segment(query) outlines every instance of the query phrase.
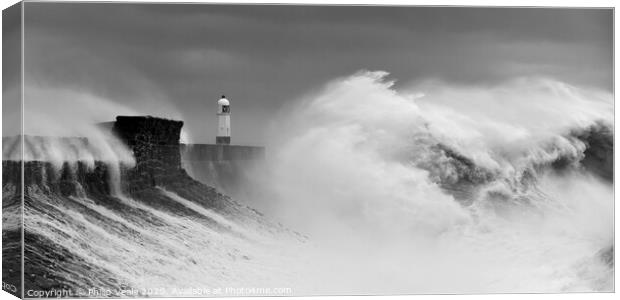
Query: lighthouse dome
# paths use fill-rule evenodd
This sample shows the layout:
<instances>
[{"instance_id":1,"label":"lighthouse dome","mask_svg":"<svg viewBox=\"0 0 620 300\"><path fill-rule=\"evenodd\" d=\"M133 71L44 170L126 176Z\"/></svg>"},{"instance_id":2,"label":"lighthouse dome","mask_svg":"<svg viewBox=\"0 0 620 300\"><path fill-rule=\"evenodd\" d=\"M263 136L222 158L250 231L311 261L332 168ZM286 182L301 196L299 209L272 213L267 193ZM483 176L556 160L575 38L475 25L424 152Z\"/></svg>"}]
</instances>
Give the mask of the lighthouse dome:
<instances>
[{"instance_id":1,"label":"lighthouse dome","mask_svg":"<svg viewBox=\"0 0 620 300\"><path fill-rule=\"evenodd\" d=\"M225 105L230 105L230 104L229 100L224 97L226 96L222 96L222 98L218 100L218 105L224 106Z\"/></svg>"}]
</instances>

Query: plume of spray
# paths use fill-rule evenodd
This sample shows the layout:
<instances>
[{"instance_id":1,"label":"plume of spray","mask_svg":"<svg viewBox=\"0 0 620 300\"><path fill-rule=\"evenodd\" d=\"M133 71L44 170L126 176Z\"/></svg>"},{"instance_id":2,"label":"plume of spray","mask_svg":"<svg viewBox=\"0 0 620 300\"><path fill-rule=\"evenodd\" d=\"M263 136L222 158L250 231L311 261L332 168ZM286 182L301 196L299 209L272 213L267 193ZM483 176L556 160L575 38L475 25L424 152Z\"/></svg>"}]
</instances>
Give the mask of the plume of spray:
<instances>
[{"instance_id":1,"label":"plume of spray","mask_svg":"<svg viewBox=\"0 0 620 300\"><path fill-rule=\"evenodd\" d=\"M105 163L109 170L111 190L116 193L120 191L120 165L133 166L135 162L132 152L118 139L97 123L105 121L111 121L119 114L136 114L133 110L103 98L72 90L43 88L29 86L25 91L24 101L23 156L24 161L38 161L51 163L58 173L66 163L74 170L79 162L90 168L94 168L96 162ZM21 159L21 136L3 137L3 159L16 160Z\"/></svg>"},{"instance_id":2,"label":"plume of spray","mask_svg":"<svg viewBox=\"0 0 620 300\"><path fill-rule=\"evenodd\" d=\"M351 76L334 80L317 93L308 96L282 114L270 145L270 156L262 175L262 186L268 189L270 213L309 235L314 244L305 252L308 264L300 268L307 273L306 293L337 293L528 292L609 290L613 281L609 267L596 257L596 252L612 243L613 217L612 186L577 167L587 147L585 142L570 136L572 130L600 124L611 124L613 117L613 97L605 92L574 87L551 79L523 78L487 88L455 86L440 82L426 82L396 91L386 72L361 71ZM444 188L446 182L462 182L465 178L473 189L466 201L458 200ZM550 167L562 159L570 161L574 166L569 172L557 173Z\"/></svg>"}]
</instances>

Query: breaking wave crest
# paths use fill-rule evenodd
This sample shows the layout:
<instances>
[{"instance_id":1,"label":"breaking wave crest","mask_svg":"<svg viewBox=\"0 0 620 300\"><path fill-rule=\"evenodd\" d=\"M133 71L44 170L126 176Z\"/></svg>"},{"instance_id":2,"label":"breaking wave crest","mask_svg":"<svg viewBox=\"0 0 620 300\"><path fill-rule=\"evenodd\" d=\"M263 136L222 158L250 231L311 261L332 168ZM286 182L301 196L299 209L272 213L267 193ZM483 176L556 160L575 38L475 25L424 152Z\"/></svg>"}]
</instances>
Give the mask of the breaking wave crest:
<instances>
[{"instance_id":1,"label":"breaking wave crest","mask_svg":"<svg viewBox=\"0 0 620 300\"><path fill-rule=\"evenodd\" d=\"M317 260L325 262L316 274L332 274L339 284L327 288L334 292L460 292L527 292L613 290L612 268L599 254L613 248L613 97L603 92L579 88L548 79L528 78L514 80L495 87L476 88L450 85L442 82L425 82L397 89L386 72L363 71L351 76L335 80L288 112L288 117L279 121L287 131L275 133L268 177L263 185L273 187L274 214L306 232L318 243ZM329 272L333 264L341 265L340 271Z\"/></svg>"}]
</instances>

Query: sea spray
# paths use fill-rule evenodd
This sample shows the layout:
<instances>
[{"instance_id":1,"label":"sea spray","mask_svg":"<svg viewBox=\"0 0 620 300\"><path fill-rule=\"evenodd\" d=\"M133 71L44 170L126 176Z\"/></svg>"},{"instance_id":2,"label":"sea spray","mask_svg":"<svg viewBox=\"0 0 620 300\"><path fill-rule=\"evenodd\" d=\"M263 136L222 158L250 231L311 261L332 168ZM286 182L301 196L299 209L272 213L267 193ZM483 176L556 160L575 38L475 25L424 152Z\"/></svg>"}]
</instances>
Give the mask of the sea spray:
<instances>
[{"instance_id":1,"label":"sea spray","mask_svg":"<svg viewBox=\"0 0 620 300\"><path fill-rule=\"evenodd\" d=\"M314 263L308 271L309 291L324 293L409 293L518 292L544 292L612 290L609 274L596 253L612 244L613 196L611 185L581 167L589 144L570 133L601 123L613 123L613 98L605 92L575 87L547 78L522 78L491 87L454 86L438 82L395 89L387 73L362 71L351 76L334 80L315 95L307 96L278 121L286 131L277 133L268 148L274 149L262 173L262 184L274 197L264 199L273 210L269 212L286 223L309 234L316 250L306 253ZM598 266L588 269L594 273L583 274L583 264Z\"/></svg>"}]
</instances>

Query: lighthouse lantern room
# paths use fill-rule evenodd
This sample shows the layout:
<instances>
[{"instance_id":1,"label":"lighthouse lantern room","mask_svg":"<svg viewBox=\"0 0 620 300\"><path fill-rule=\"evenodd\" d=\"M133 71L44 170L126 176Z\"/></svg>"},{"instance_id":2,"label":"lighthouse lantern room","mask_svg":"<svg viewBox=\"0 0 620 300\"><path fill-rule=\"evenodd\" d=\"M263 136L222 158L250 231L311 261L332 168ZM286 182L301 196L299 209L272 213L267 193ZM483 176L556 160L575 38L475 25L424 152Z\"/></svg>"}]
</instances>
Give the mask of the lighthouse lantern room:
<instances>
[{"instance_id":1,"label":"lighthouse lantern room","mask_svg":"<svg viewBox=\"0 0 620 300\"><path fill-rule=\"evenodd\" d=\"M230 103L228 99L223 95L218 101L218 113L217 111L218 119L218 129L216 139L216 144L225 145L229 145L231 140L231 135L230 112Z\"/></svg>"}]
</instances>

